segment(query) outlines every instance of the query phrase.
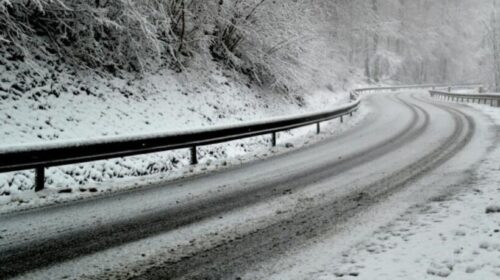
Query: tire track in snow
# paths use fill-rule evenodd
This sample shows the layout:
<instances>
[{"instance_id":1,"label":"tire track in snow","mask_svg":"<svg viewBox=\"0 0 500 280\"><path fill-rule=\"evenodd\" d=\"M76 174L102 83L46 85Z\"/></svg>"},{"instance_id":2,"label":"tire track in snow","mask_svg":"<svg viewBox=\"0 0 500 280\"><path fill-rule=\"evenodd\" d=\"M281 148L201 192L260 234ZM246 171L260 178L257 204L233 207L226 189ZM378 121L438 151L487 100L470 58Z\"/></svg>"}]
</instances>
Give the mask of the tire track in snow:
<instances>
[{"instance_id":1,"label":"tire track in snow","mask_svg":"<svg viewBox=\"0 0 500 280\"><path fill-rule=\"evenodd\" d=\"M445 111L453 117L455 127L452 134L438 147L415 162L395 172L384 178L364 187L362 191L298 212L292 218L284 220L263 229L259 229L252 233L244 236L238 236L228 242L183 259L177 262L166 262L162 266L151 268L141 275L133 279L217 279L236 278L238 273L251 265L276 256L306 241L331 230L332 226L348 219L377 201L418 179L422 175L444 163L464 148L471 139L475 130L475 124L471 117L449 106L433 104L423 100L417 99L422 102L428 103ZM418 110L424 110L420 106Z\"/></svg>"}]
</instances>

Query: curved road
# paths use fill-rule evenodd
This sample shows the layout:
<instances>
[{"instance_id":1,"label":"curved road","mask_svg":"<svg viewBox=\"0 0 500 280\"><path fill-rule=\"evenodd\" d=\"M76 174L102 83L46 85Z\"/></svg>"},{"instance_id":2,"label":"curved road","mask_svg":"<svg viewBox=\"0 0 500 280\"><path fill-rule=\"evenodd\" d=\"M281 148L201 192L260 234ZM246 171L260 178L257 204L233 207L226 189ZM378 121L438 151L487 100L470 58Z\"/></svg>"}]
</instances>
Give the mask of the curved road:
<instances>
[{"instance_id":1,"label":"curved road","mask_svg":"<svg viewBox=\"0 0 500 280\"><path fill-rule=\"evenodd\" d=\"M41 279L176 279L233 279L256 268L270 260L278 259L322 236L335 236L335 230L340 224L355 221L356 216L385 201L399 192L412 190L416 195L414 200L407 203L407 207L446 192L446 187L427 188L421 181L432 176L443 181L445 174L467 174L481 158L488 145L488 118L465 106L440 102L432 99L422 92L401 92L369 95L365 98L362 110L370 111L360 124L344 133L308 147L278 156L211 174L95 199L0 216L0 278ZM383 217L374 217L384 223Z\"/></svg>"}]
</instances>

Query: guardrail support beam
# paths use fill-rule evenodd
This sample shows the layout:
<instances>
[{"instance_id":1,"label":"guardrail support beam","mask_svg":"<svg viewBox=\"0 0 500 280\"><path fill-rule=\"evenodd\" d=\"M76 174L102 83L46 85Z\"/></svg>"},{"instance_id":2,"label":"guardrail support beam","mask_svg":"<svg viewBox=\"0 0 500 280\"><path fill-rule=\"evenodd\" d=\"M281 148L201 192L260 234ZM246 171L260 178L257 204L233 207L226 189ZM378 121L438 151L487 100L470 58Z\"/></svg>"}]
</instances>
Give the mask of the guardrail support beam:
<instances>
[{"instance_id":1,"label":"guardrail support beam","mask_svg":"<svg viewBox=\"0 0 500 280\"><path fill-rule=\"evenodd\" d=\"M35 170L35 192L38 192L44 189L45 177L45 169L42 165L41 167L37 167Z\"/></svg>"},{"instance_id":2,"label":"guardrail support beam","mask_svg":"<svg viewBox=\"0 0 500 280\"><path fill-rule=\"evenodd\" d=\"M316 133L319 134L320 134L321 130L320 123L319 121L316 125Z\"/></svg>"},{"instance_id":3,"label":"guardrail support beam","mask_svg":"<svg viewBox=\"0 0 500 280\"><path fill-rule=\"evenodd\" d=\"M277 137L276 132L272 132L272 145L274 148L277 144Z\"/></svg>"},{"instance_id":4,"label":"guardrail support beam","mask_svg":"<svg viewBox=\"0 0 500 280\"><path fill-rule=\"evenodd\" d=\"M197 153L197 148L196 146L193 146L190 148L191 160L190 164L192 165L194 165L198 164Z\"/></svg>"},{"instance_id":5,"label":"guardrail support beam","mask_svg":"<svg viewBox=\"0 0 500 280\"><path fill-rule=\"evenodd\" d=\"M343 116L340 117L340 122L343 123Z\"/></svg>"}]
</instances>

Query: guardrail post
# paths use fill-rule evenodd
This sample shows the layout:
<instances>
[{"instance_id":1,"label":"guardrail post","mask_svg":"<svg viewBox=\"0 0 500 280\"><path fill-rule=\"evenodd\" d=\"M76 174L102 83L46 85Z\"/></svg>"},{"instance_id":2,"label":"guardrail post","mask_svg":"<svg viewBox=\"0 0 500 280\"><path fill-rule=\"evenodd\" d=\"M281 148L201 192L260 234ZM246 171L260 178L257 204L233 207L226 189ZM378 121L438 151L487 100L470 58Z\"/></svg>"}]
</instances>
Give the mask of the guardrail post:
<instances>
[{"instance_id":1,"label":"guardrail post","mask_svg":"<svg viewBox=\"0 0 500 280\"><path fill-rule=\"evenodd\" d=\"M343 123L343 116L340 116L340 122Z\"/></svg>"},{"instance_id":2,"label":"guardrail post","mask_svg":"<svg viewBox=\"0 0 500 280\"><path fill-rule=\"evenodd\" d=\"M196 146L192 146L190 149L191 159L191 165L194 165L198 164L197 153L197 148Z\"/></svg>"},{"instance_id":3,"label":"guardrail post","mask_svg":"<svg viewBox=\"0 0 500 280\"><path fill-rule=\"evenodd\" d=\"M45 168L42 166L35 168L35 192L38 192L44 189L45 175Z\"/></svg>"},{"instance_id":4,"label":"guardrail post","mask_svg":"<svg viewBox=\"0 0 500 280\"><path fill-rule=\"evenodd\" d=\"M321 130L320 123L319 121L316 125L316 133L319 134L320 134Z\"/></svg>"},{"instance_id":5,"label":"guardrail post","mask_svg":"<svg viewBox=\"0 0 500 280\"><path fill-rule=\"evenodd\" d=\"M277 145L277 141L276 132L272 132L272 146L275 147Z\"/></svg>"}]
</instances>

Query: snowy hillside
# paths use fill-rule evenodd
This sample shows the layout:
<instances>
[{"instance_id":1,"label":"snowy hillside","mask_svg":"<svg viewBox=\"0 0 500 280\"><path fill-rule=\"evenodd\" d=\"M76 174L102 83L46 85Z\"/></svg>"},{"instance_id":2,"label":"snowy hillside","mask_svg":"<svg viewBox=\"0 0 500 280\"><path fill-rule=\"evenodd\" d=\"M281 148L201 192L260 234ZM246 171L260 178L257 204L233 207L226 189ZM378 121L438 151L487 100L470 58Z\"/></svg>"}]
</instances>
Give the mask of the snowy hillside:
<instances>
[{"instance_id":1,"label":"snowy hillside","mask_svg":"<svg viewBox=\"0 0 500 280\"><path fill-rule=\"evenodd\" d=\"M3 145L49 141L59 139L85 138L164 131L180 130L269 118L270 117L326 109L346 99L346 89L336 88L330 85L322 85L308 93L281 94L255 86L242 75L227 69L222 69L215 62L203 69L191 69L181 73L165 69L141 77L127 72L117 77L101 72L76 71L63 64L50 67L50 61L38 67L33 68L26 64L9 60L9 57L0 57L0 97L3 101L0 105L3 121L0 132Z\"/></svg>"},{"instance_id":2,"label":"snowy hillside","mask_svg":"<svg viewBox=\"0 0 500 280\"><path fill-rule=\"evenodd\" d=\"M180 73L165 69L142 77L128 73L116 76L101 72L78 71L58 61L39 61L34 66L22 63L7 55L0 58L0 109L1 119L0 134L3 149L13 145L40 143L51 141L91 139L101 137L159 132L179 131L211 126L245 122L279 116L330 109L348 100L348 90L327 85L303 94L281 94L251 84L246 77L233 70L221 68L216 62L203 69L193 69ZM182 150L155 154L48 169L47 192L41 194L42 198L51 192L84 193L110 190L109 186L105 189L95 184L120 178L124 179L147 175L160 174L169 179L191 172L199 173L208 167L189 168L189 154ZM261 149L265 155L271 143L269 137L258 137L200 150L200 160L212 169L243 156L252 157ZM0 174L0 203L31 201L34 175L32 171ZM287 138L311 133L312 129L296 131Z\"/></svg>"}]
</instances>

